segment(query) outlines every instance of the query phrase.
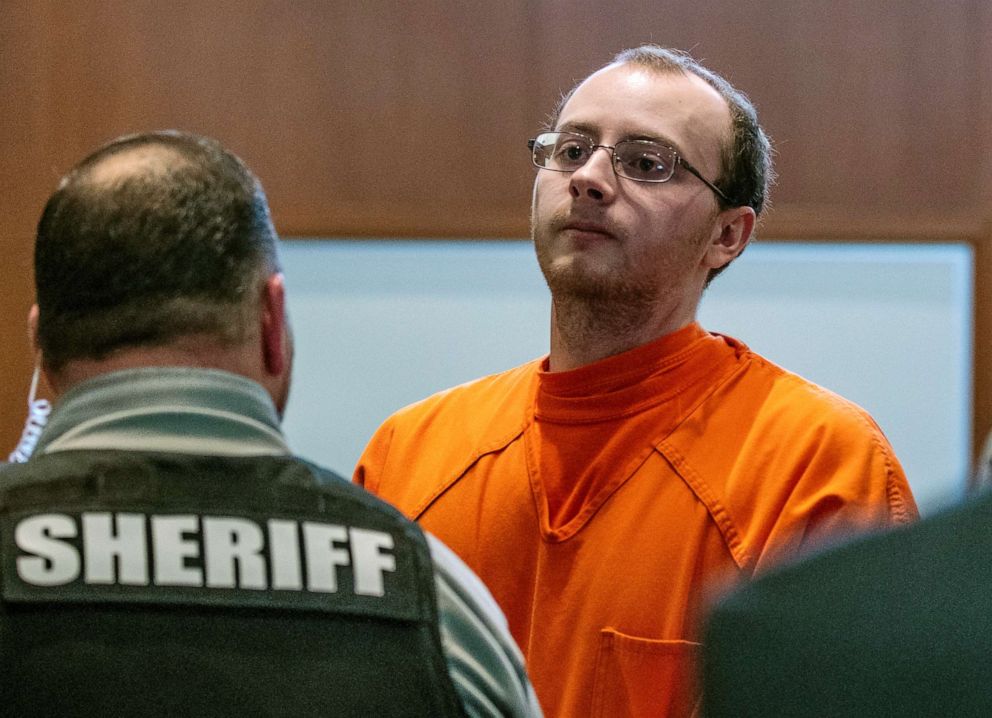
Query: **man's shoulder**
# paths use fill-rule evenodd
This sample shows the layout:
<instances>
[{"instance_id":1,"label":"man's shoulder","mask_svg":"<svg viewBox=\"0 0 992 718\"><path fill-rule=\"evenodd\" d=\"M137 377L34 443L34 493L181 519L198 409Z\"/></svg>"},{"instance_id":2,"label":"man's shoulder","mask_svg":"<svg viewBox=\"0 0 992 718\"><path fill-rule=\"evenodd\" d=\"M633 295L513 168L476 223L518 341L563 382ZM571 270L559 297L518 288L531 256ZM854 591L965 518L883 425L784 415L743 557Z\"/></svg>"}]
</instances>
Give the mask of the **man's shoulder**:
<instances>
[{"instance_id":1,"label":"man's shoulder","mask_svg":"<svg viewBox=\"0 0 992 718\"><path fill-rule=\"evenodd\" d=\"M371 438L356 466L354 481L373 493L380 495L401 508L406 515L415 517L446 486L457 479L467 467L484 454L501 450L516 440L525 429L528 419L527 407L532 395L540 362L536 360L507 371L485 377L451 388L397 411L383 423Z\"/></svg>"},{"instance_id":2,"label":"man's shoulder","mask_svg":"<svg viewBox=\"0 0 992 718\"><path fill-rule=\"evenodd\" d=\"M862 450L892 453L883 433L869 413L858 404L764 357L733 338L723 337L735 350L736 358L729 370L713 380L713 385L697 404L690 408L680 426L667 442L690 456L697 455L693 448L706 450L708 443L695 441L696 436L719 436L725 446L743 448L760 444L763 453L775 448L793 455L803 446L858 446ZM719 452L719 456L731 460L736 452Z\"/></svg>"},{"instance_id":3,"label":"man's shoulder","mask_svg":"<svg viewBox=\"0 0 992 718\"><path fill-rule=\"evenodd\" d=\"M658 447L716 516L740 565L762 570L833 535L911 520L917 513L906 478L888 440L869 414L858 405L746 349L738 352L739 363Z\"/></svg>"},{"instance_id":4,"label":"man's shoulder","mask_svg":"<svg viewBox=\"0 0 992 718\"><path fill-rule=\"evenodd\" d=\"M463 431L472 426L483 426L496 419L512 414L515 421L525 405L525 400L540 365L540 360L535 360L507 370L475 379L441 391L397 411L385 422L397 427L410 428L417 427L423 430L445 430L451 421Z\"/></svg>"},{"instance_id":5,"label":"man's shoulder","mask_svg":"<svg viewBox=\"0 0 992 718\"><path fill-rule=\"evenodd\" d=\"M419 527L404 516L397 508L353 483L333 470L318 465L306 459L295 457L285 457L287 472L298 472L312 481L312 488L323 494L332 494L336 497L344 497L349 501L376 511L407 526L405 527L416 534L420 533Z\"/></svg>"},{"instance_id":6,"label":"man's shoulder","mask_svg":"<svg viewBox=\"0 0 992 718\"><path fill-rule=\"evenodd\" d=\"M821 430L830 428L851 430L863 435L880 435L881 431L869 412L855 402L797 373L785 368L752 350L746 348L742 353L742 371L728 383L727 392L734 394L734 403L740 402L761 407L761 418L775 423L780 430L791 426L804 431L817 427Z\"/></svg>"}]
</instances>

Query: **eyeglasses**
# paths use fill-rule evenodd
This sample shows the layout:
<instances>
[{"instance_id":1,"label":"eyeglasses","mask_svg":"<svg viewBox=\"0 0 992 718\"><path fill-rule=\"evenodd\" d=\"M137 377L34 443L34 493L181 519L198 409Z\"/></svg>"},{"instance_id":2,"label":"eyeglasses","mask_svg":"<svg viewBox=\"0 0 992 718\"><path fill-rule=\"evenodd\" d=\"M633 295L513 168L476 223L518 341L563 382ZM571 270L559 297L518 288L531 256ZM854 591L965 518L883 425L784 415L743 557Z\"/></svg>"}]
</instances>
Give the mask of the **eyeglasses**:
<instances>
[{"instance_id":1,"label":"eyeglasses","mask_svg":"<svg viewBox=\"0 0 992 718\"><path fill-rule=\"evenodd\" d=\"M539 168L561 172L572 172L580 168L589 161L596 150L602 148L611 151L613 168L616 175L639 182L662 183L669 181L673 177L677 164L681 166L701 181L728 204L733 204L726 194L705 178L673 148L663 144L647 140L626 140L618 142L613 146L596 144L586 136L569 132L546 132L527 142L531 150L533 164Z\"/></svg>"}]
</instances>

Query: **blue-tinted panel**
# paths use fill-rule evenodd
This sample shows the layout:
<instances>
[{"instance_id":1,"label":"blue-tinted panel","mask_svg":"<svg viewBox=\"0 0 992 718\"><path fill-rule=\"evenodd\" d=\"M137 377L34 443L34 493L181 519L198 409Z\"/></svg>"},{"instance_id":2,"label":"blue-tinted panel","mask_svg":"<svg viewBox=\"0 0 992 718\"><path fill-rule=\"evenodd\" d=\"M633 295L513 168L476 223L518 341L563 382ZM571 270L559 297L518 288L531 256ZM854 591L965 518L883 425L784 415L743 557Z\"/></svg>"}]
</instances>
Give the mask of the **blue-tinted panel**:
<instances>
[{"instance_id":1,"label":"blue-tinted panel","mask_svg":"<svg viewBox=\"0 0 992 718\"><path fill-rule=\"evenodd\" d=\"M297 372L285 428L296 451L348 475L374 428L393 410L443 388L517 364L546 353L549 297L528 243L522 242L296 241L283 244L283 255L297 340ZM736 336L772 360L850 398L870 410L893 443L922 506L927 510L960 493L970 456L972 255L966 246L757 244L716 280L704 298L700 318L706 328Z\"/></svg>"}]
</instances>

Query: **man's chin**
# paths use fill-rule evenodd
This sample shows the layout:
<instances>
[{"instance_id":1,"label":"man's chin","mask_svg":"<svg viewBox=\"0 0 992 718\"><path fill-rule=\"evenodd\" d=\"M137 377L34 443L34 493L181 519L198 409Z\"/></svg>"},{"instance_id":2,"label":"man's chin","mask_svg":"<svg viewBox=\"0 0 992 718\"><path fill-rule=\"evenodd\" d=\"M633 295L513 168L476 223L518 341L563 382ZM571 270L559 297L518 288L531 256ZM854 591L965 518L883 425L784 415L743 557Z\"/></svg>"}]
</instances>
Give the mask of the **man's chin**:
<instances>
[{"instance_id":1,"label":"man's chin","mask_svg":"<svg viewBox=\"0 0 992 718\"><path fill-rule=\"evenodd\" d=\"M614 294L616 281L615 273L601 262L593 262L587 257L570 255L558 258L547 266L541 266L545 279L553 295L594 298L605 298Z\"/></svg>"}]
</instances>

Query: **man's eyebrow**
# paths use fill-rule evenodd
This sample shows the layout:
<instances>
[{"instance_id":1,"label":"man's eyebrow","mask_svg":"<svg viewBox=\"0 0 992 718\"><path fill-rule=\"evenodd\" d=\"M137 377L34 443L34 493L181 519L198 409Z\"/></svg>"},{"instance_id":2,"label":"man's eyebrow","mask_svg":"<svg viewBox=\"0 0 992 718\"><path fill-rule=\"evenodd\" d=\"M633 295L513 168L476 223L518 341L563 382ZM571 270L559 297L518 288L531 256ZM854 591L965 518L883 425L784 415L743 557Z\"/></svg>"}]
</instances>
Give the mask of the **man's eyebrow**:
<instances>
[{"instance_id":1,"label":"man's eyebrow","mask_svg":"<svg viewBox=\"0 0 992 718\"><path fill-rule=\"evenodd\" d=\"M678 144L669 137L635 131L622 134L616 141L648 141L667 146L673 149L681 156L683 153ZM571 132L587 136L598 142L600 138L600 130L592 125L580 122L565 122L558 126L555 131Z\"/></svg>"},{"instance_id":2,"label":"man's eyebrow","mask_svg":"<svg viewBox=\"0 0 992 718\"><path fill-rule=\"evenodd\" d=\"M683 153L678 144L671 139L665 136L653 135L641 133L630 133L622 136L618 141L648 141L668 147L676 151L681 156Z\"/></svg>"},{"instance_id":3,"label":"man's eyebrow","mask_svg":"<svg viewBox=\"0 0 992 718\"><path fill-rule=\"evenodd\" d=\"M583 123L575 123L567 122L558 126L554 131L560 131L571 132L584 135L594 139L598 138L598 131L591 125Z\"/></svg>"}]
</instances>

